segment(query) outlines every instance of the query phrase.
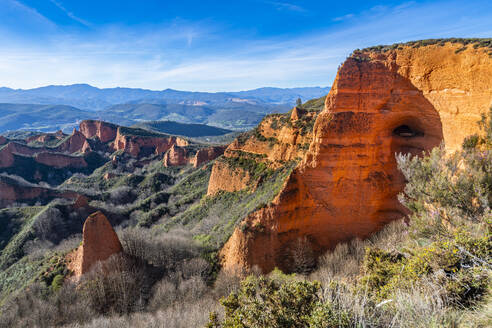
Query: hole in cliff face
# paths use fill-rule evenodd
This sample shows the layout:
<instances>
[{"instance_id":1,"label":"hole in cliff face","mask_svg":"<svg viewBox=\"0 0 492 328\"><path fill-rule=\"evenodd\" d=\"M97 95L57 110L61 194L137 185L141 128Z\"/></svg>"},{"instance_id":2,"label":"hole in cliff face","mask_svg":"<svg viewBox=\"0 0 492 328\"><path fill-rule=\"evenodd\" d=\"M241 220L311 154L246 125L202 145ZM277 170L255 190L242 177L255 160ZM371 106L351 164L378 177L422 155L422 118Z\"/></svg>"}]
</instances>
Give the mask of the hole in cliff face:
<instances>
[{"instance_id":1,"label":"hole in cliff face","mask_svg":"<svg viewBox=\"0 0 492 328\"><path fill-rule=\"evenodd\" d=\"M393 134L397 136L405 138L409 138L421 136L425 136L423 132L415 128L413 128L408 125L404 124L397 127L393 130Z\"/></svg>"}]
</instances>

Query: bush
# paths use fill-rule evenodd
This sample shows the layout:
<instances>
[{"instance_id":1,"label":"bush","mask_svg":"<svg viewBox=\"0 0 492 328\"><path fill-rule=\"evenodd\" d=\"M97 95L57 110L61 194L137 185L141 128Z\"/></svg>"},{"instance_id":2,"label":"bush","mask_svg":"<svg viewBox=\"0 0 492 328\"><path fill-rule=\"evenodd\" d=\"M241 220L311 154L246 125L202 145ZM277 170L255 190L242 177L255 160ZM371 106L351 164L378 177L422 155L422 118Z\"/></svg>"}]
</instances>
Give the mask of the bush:
<instances>
[{"instance_id":1,"label":"bush","mask_svg":"<svg viewBox=\"0 0 492 328\"><path fill-rule=\"evenodd\" d=\"M80 286L80 291L81 297L87 299L92 309L99 314L114 313L125 314L139 310L142 310L146 301L146 293L150 288L148 279L148 275L145 271L145 266L132 259L116 254L106 261L101 263L88 274L82 278L84 278Z\"/></svg>"},{"instance_id":2,"label":"bush","mask_svg":"<svg viewBox=\"0 0 492 328\"><path fill-rule=\"evenodd\" d=\"M489 272L487 267L492 263L492 237L473 238L464 233L458 233L454 239L434 242L428 246L407 249L407 255L368 248L363 263L364 276L361 280L363 286L373 292L381 300L392 297L396 290L410 289L426 280L431 280L444 287L442 291L444 297L452 304L460 306L469 306L485 295L489 281Z\"/></svg>"},{"instance_id":3,"label":"bush","mask_svg":"<svg viewBox=\"0 0 492 328\"><path fill-rule=\"evenodd\" d=\"M175 270L186 261L191 260L200 256L200 249L187 233L176 231L173 233L168 233L154 234L151 230L144 228L129 228L120 232L120 239L126 254L144 261L155 266L164 268L169 271Z\"/></svg>"},{"instance_id":4,"label":"bush","mask_svg":"<svg viewBox=\"0 0 492 328\"><path fill-rule=\"evenodd\" d=\"M43 211L37 216L33 226L37 237L43 240L54 241L58 240L60 237L60 227L62 227L64 222L62 214L60 210L54 207L50 207Z\"/></svg>"},{"instance_id":5,"label":"bush","mask_svg":"<svg viewBox=\"0 0 492 328\"><path fill-rule=\"evenodd\" d=\"M492 151L477 151L461 152L450 155L442 148L437 148L432 150L429 156L421 159L407 155L398 155L397 160L400 168L408 182L399 199L412 213L410 217L414 233L427 238L436 235L449 237L457 228L467 226L471 227L471 223L487 224L492 216L490 205L492 200Z\"/></svg>"},{"instance_id":6,"label":"bush","mask_svg":"<svg viewBox=\"0 0 492 328\"><path fill-rule=\"evenodd\" d=\"M240 291L231 293L228 297L221 300L221 304L225 307L225 319L220 323L213 314L209 326L230 327L304 327L308 326L310 319L319 299L320 284L316 282L301 281L297 281L291 277L282 275L277 273L277 277L260 277L250 276L241 283Z\"/></svg>"}]
</instances>

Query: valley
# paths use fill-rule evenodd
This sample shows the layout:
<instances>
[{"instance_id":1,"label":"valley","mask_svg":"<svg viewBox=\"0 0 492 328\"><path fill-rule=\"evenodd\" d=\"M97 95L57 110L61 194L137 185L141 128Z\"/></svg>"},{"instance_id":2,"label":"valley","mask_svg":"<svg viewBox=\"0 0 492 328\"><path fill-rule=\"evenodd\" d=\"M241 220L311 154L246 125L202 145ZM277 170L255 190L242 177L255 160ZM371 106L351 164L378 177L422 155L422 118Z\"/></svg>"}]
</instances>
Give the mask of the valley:
<instances>
[{"instance_id":1,"label":"valley","mask_svg":"<svg viewBox=\"0 0 492 328\"><path fill-rule=\"evenodd\" d=\"M10 100L57 96L65 102L57 111L46 105L4 105L3 129L14 128L0 138L0 305L4 307L3 326L22 326L21 317L31 321L26 304L36 303L36 311L49 306L42 325L96 327L97 321L130 326L166 322L166 318L183 318L182 325L216 327L273 327L385 327L394 323L399 327L424 327L430 319L442 326L487 326L486 312L490 310L490 266L492 262L490 226L491 177L492 43L490 39L450 39L415 41L355 50L340 66L331 89L291 89L295 94L268 88L229 94L184 93L171 90L156 92L133 89L131 99L125 89L104 90L78 84L77 89L52 87L34 91L1 90L0 99ZM65 117L64 110L80 116L77 127L48 115L49 127L24 126L26 113L56 113ZM301 91L319 93L293 106ZM69 106L82 105L72 91L88 99L82 112Z\"/></svg>"}]
</instances>

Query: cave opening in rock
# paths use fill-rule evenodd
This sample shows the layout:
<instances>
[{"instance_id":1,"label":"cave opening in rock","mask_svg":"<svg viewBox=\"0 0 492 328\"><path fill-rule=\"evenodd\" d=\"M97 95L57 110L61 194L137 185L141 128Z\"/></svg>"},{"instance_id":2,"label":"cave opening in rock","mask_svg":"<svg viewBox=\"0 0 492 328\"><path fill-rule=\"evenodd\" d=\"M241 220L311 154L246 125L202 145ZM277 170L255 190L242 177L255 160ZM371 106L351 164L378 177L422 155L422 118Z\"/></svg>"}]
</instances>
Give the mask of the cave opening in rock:
<instances>
[{"instance_id":1,"label":"cave opening in rock","mask_svg":"<svg viewBox=\"0 0 492 328\"><path fill-rule=\"evenodd\" d=\"M394 134L400 137L409 138L420 136L424 136L424 133L416 129L411 127L408 125L404 124L397 127L393 130L393 134Z\"/></svg>"}]
</instances>

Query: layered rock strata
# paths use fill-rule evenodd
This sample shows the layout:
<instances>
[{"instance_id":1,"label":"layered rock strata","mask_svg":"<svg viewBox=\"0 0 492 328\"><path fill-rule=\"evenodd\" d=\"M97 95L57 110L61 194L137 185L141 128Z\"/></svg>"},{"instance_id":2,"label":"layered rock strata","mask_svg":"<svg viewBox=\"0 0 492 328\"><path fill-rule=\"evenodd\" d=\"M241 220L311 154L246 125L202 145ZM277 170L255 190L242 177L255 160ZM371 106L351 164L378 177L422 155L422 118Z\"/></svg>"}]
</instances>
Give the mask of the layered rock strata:
<instances>
[{"instance_id":1,"label":"layered rock strata","mask_svg":"<svg viewBox=\"0 0 492 328\"><path fill-rule=\"evenodd\" d=\"M185 139L174 136L146 136L130 135L122 133L121 128L118 128L116 137L113 146L114 150L122 150L132 156L136 157L140 155L160 154L164 153L174 145L182 147L189 145L189 142Z\"/></svg>"},{"instance_id":2,"label":"layered rock strata","mask_svg":"<svg viewBox=\"0 0 492 328\"><path fill-rule=\"evenodd\" d=\"M92 138L97 137L102 143L106 143L112 141L116 138L118 126L107 122L90 120L86 120L81 123L79 128L81 133L87 138Z\"/></svg>"},{"instance_id":3,"label":"layered rock strata","mask_svg":"<svg viewBox=\"0 0 492 328\"><path fill-rule=\"evenodd\" d=\"M215 159L223 154L226 147L224 146L215 146L200 148L198 150L194 149L188 149L188 147L182 147L177 145L173 145L164 155L163 159L163 163L165 167L178 166L191 165L196 168L206 163Z\"/></svg>"},{"instance_id":4,"label":"layered rock strata","mask_svg":"<svg viewBox=\"0 0 492 328\"><path fill-rule=\"evenodd\" d=\"M320 254L339 243L356 237L364 238L379 230L387 223L403 216L406 210L397 202L397 194L402 191L404 180L396 166L395 153L420 154L444 142L446 149L457 150L466 136L479 132L477 122L492 104L492 60L486 49L469 45L466 49L460 44L443 43L419 47L404 45L384 52L372 51L355 52L340 68L333 86L325 102L325 108L316 121L312 140L302 162L285 183L283 190L271 204L249 215L235 231L222 250L223 264L227 268L259 266L266 272L277 266L285 270L292 269L292 246L302 237L310 253ZM263 228L255 230L255 225Z\"/></svg>"}]
</instances>

